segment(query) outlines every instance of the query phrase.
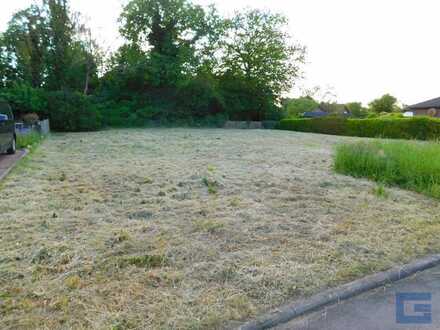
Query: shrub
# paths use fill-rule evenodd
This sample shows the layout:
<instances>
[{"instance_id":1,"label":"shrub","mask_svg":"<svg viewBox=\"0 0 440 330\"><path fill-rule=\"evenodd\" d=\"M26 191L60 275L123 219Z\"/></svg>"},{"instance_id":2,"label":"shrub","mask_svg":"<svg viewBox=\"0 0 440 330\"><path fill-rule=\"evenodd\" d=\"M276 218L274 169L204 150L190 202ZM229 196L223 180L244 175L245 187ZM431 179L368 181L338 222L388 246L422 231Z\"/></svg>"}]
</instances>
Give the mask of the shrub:
<instances>
[{"instance_id":1,"label":"shrub","mask_svg":"<svg viewBox=\"0 0 440 330\"><path fill-rule=\"evenodd\" d=\"M347 119L339 117L323 117L325 118L307 119L286 119L281 121L277 128L285 130L326 134L365 137L377 137L399 139L411 139L430 140L440 138L440 120L428 117L398 118L393 117L385 118L351 119Z\"/></svg>"},{"instance_id":2,"label":"shrub","mask_svg":"<svg viewBox=\"0 0 440 330\"><path fill-rule=\"evenodd\" d=\"M178 107L183 116L190 117L203 117L219 113L224 112L224 103L213 78L207 77L198 77L187 82L179 87L177 93Z\"/></svg>"},{"instance_id":3,"label":"shrub","mask_svg":"<svg viewBox=\"0 0 440 330\"><path fill-rule=\"evenodd\" d=\"M432 142L428 143L396 141L381 142L377 141L367 143L363 142L352 144L344 144L337 147L336 154L334 160L334 168L338 173L345 174L356 177L364 177L379 182L383 184L394 185L426 194L440 199L440 144Z\"/></svg>"},{"instance_id":4,"label":"shrub","mask_svg":"<svg viewBox=\"0 0 440 330\"><path fill-rule=\"evenodd\" d=\"M320 133L324 134L341 135L345 135L346 127L346 119L342 117L335 117L331 117L311 119L285 119L280 121L279 128L283 130L288 130L304 132Z\"/></svg>"},{"instance_id":5,"label":"shrub","mask_svg":"<svg viewBox=\"0 0 440 330\"><path fill-rule=\"evenodd\" d=\"M41 89L34 88L27 84L23 83L17 83L10 87L2 89L0 92L0 98L5 99L11 106L14 112L17 117L22 114L29 113L36 113L40 115L40 117L47 117L47 100L45 91Z\"/></svg>"},{"instance_id":6,"label":"shrub","mask_svg":"<svg viewBox=\"0 0 440 330\"><path fill-rule=\"evenodd\" d=\"M61 92L52 92L48 94L49 115L51 122L51 128L56 131L92 131L100 129L102 126L102 119L97 106L93 103L91 98L80 93L63 91Z\"/></svg>"}]
</instances>

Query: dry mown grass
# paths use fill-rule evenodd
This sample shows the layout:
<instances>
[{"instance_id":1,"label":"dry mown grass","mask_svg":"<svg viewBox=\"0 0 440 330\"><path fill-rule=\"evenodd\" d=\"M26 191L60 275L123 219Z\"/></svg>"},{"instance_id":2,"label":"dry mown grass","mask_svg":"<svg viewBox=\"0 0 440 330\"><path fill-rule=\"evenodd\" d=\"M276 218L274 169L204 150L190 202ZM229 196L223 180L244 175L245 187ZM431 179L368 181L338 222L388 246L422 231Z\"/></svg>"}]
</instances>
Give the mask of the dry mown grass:
<instances>
[{"instance_id":1,"label":"dry mown grass","mask_svg":"<svg viewBox=\"0 0 440 330\"><path fill-rule=\"evenodd\" d=\"M0 328L150 329L207 329L228 327L293 298L311 294L319 290L440 250L440 208L438 202L417 194L396 189L387 189L387 194L374 194L374 183L333 174L331 167L332 148L335 143L351 139L277 131L158 130L115 130L96 133L54 135L0 185Z\"/></svg>"}]
</instances>

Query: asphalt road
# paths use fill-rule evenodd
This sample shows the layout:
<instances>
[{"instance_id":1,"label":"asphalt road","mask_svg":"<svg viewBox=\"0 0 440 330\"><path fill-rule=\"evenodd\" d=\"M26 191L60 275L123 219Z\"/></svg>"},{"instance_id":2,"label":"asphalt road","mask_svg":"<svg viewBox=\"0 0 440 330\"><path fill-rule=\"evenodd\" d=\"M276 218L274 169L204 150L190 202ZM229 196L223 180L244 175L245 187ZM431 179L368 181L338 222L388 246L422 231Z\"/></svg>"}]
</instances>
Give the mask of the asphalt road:
<instances>
[{"instance_id":1,"label":"asphalt road","mask_svg":"<svg viewBox=\"0 0 440 330\"><path fill-rule=\"evenodd\" d=\"M371 291L348 300L340 304L329 307L275 328L277 330L364 330L423 330L440 329L440 267L436 267L385 287ZM401 306L399 318L396 314L397 305ZM396 303L397 293L402 298L401 303ZM411 293L411 296L400 295L403 294Z\"/></svg>"},{"instance_id":2,"label":"asphalt road","mask_svg":"<svg viewBox=\"0 0 440 330\"><path fill-rule=\"evenodd\" d=\"M0 180L4 178L20 159L25 156L26 152L25 150L17 150L16 154L12 155L0 155Z\"/></svg>"}]
</instances>

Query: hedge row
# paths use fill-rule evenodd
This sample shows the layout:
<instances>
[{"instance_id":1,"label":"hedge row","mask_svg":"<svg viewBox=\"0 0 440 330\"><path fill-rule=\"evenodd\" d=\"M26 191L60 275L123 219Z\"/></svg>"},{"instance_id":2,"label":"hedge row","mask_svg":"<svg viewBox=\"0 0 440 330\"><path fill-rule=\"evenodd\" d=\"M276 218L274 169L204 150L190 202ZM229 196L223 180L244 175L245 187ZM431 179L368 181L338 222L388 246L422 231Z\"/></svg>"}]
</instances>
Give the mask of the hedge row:
<instances>
[{"instance_id":1,"label":"hedge row","mask_svg":"<svg viewBox=\"0 0 440 330\"><path fill-rule=\"evenodd\" d=\"M431 140L440 138L440 120L428 117L398 118L383 118L361 119L351 119L336 117L323 117L325 118L307 119L285 119L280 122L278 128L284 130L317 133L335 135L366 137L376 137L398 139L408 139Z\"/></svg>"}]
</instances>

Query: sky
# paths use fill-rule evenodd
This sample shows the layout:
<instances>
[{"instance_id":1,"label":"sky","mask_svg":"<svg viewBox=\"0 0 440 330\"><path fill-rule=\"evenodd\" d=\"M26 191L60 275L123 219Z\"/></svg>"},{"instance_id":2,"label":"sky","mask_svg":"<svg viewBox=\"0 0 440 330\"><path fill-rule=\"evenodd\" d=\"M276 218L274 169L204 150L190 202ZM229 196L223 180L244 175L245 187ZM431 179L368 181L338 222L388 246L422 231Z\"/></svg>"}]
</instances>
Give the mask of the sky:
<instances>
[{"instance_id":1,"label":"sky","mask_svg":"<svg viewBox=\"0 0 440 330\"><path fill-rule=\"evenodd\" d=\"M440 11L440 1L436 0L235 0L192 0L196 3L204 5L214 3L225 16L237 10L251 7L271 10L286 15L290 21L289 30L294 39L307 47L307 64L303 67L304 77L292 91L292 95L299 95L303 89L318 86L324 91L328 90L335 94L338 102L362 101L365 105L372 100L386 93L396 96L402 104L411 104L440 96L439 80L440 76L440 51L438 15ZM118 25L117 20L124 0L71 0L71 8L85 15L97 38L106 49L115 49L122 42L118 35ZM0 32L5 29L7 22L15 11L31 4L33 0L0 0Z\"/></svg>"}]
</instances>

